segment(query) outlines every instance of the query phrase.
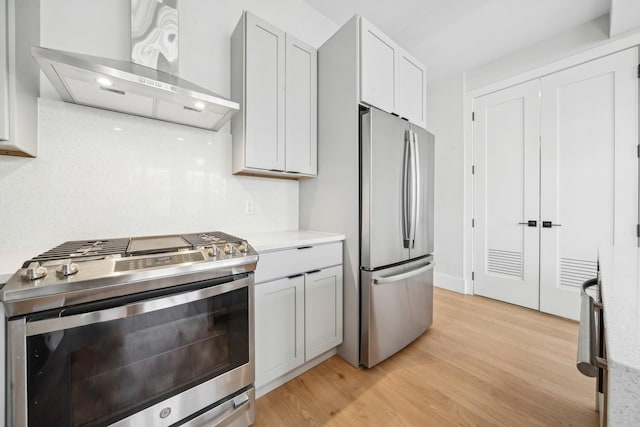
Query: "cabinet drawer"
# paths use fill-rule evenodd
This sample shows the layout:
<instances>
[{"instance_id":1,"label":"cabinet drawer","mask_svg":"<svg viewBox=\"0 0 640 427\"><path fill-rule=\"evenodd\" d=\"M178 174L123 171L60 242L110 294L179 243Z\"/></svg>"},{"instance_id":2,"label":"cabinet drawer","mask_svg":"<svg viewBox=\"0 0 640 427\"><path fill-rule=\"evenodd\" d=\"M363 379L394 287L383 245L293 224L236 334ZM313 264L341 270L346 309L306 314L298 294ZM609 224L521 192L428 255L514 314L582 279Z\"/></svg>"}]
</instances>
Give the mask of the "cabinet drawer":
<instances>
[{"instance_id":1,"label":"cabinet drawer","mask_svg":"<svg viewBox=\"0 0 640 427\"><path fill-rule=\"evenodd\" d=\"M333 243L311 246L303 246L296 248L259 254L259 260L255 274L255 284L259 283L327 267L342 264L342 241Z\"/></svg>"}]
</instances>

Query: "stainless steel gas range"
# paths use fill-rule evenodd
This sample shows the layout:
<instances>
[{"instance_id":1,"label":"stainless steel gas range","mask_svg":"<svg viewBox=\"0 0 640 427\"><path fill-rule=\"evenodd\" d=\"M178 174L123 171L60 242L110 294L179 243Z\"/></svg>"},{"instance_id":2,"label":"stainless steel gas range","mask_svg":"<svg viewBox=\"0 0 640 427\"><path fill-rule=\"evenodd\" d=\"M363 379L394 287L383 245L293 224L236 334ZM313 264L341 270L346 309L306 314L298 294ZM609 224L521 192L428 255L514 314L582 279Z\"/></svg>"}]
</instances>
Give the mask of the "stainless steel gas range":
<instances>
[{"instance_id":1,"label":"stainless steel gas range","mask_svg":"<svg viewBox=\"0 0 640 427\"><path fill-rule=\"evenodd\" d=\"M7 316L7 426L96 426L101 425L136 426L202 426L206 425L245 426L254 422L253 274L259 256L246 241L220 232L67 242L26 262L0 291Z\"/></svg>"}]
</instances>

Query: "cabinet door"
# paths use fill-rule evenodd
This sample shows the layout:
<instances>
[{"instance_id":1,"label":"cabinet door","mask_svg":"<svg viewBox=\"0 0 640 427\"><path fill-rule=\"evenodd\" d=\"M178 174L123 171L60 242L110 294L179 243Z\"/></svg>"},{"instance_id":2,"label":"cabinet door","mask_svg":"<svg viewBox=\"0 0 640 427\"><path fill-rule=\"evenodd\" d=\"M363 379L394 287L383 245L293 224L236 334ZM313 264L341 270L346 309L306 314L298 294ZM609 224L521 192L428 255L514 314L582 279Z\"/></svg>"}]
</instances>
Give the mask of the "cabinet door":
<instances>
[{"instance_id":1,"label":"cabinet door","mask_svg":"<svg viewBox=\"0 0 640 427\"><path fill-rule=\"evenodd\" d=\"M272 170L285 170L285 131L284 127L285 83L285 33L247 12L246 33L246 106L246 132L245 167Z\"/></svg>"},{"instance_id":2,"label":"cabinet door","mask_svg":"<svg viewBox=\"0 0 640 427\"><path fill-rule=\"evenodd\" d=\"M259 387L301 365L304 361L304 276L298 276L265 283L255 286L255 386Z\"/></svg>"},{"instance_id":3,"label":"cabinet door","mask_svg":"<svg viewBox=\"0 0 640 427\"><path fill-rule=\"evenodd\" d=\"M308 361L328 350L341 344L343 336L342 318L343 312L342 265L305 274L305 360Z\"/></svg>"},{"instance_id":4,"label":"cabinet door","mask_svg":"<svg viewBox=\"0 0 640 427\"><path fill-rule=\"evenodd\" d=\"M413 123L425 128L426 126L426 72L425 67L406 52L399 48L398 61L398 75L396 91L396 110L399 115L406 118Z\"/></svg>"},{"instance_id":5,"label":"cabinet door","mask_svg":"<svg viewBox=\"0 0 640 427\"><path fill-rule=\"evenodd\" d=\"M317 174L317 50L287 34L286 39L286 113L285 117L286 139L286 171L313 175Z\"/></svg>"},{"instance_id":6,"label":"cabinet door","mask_svg":"<svg viewBox=\"0 0 640 427\"><path fill-rule=\"evenodd\" d=\"M636 227L638 216L638 161L636 147L638 140L638 80L637 76L638 48L632 48L542 78L541 134L541 180L540 209L541 221L549 221L552 226L540 228L540 310L557 315L577 319L579 315L580 291L581 282L596 276L598 249L604 245L637 246Z\"/></svg>"},{"instance_id":7,"label":"cabinet door","mask_svg":"<svg viewBox=\"0 0 640 427\"><path fill-rule=\"evenodd\" d=\"M0 76L0 140L8 141L9 137L8 120L9 120L8 101L8 78L7 71L8 67L7 60L8 55L7 48L7 33L8 29L6 11L7 13L7 5L6 0L0 0Z\"/></svg>"},{"instance_id":8,"label":"cabinet door","mask_svg":"<svg viewBox=\"0 0 640 427\"><path fill-rule=\"evenodd\" d=\"M361 19L360 81L361 101L390 113L395 112L395 89L397 74L396 69L397 63L396 58L398 47L393 41L364 19Z\"/></svg>"}]
</instances>

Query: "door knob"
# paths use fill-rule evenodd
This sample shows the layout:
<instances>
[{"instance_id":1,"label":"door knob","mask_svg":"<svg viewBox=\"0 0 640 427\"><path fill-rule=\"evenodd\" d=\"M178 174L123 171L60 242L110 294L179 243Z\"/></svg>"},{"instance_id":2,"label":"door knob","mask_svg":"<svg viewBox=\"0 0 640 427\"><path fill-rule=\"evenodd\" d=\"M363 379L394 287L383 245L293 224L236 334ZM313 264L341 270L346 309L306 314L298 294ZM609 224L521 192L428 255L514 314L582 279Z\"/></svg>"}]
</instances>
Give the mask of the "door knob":
<instances>
[{"instance_id":1,"label":"door knob","mask_svg":"<svg viewBox=\"0 0 640 427\"><path fill-rule=\"evenodd\" d=\"M517 224L522 225L527 225L529 227L537 227L537 221L535 220L529 220L526 222L520 222Z\"/></svg>"}]
</instances>

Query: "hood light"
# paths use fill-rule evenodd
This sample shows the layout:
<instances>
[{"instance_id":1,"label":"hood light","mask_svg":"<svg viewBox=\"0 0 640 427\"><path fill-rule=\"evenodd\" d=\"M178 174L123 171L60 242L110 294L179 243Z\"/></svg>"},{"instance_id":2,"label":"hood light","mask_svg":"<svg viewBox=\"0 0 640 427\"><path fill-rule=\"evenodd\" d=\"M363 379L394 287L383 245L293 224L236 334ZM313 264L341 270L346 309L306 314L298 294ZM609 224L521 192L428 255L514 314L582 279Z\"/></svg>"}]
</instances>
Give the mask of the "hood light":
<instances>
[{"instance_id":1,"label":"hood light","mask_svg":"<svg viewBox=\"0 0 640 427\"><path fill-rule=\"evenodd\" d=\"M96 79L97 83L101 85L102 86L106 86L108 87L113 85L113 83L108 79L104 77L99 77L97 78Z\"/></svg>"},{"instance_id":2,"label":"hood light","mask_svg":"<svg viewBox=\"0 0 640 427\"><path fill-rule=\"evenodd\" d=\"M205 104L202 102L197 102L194 104L196 108L201 110L205 108Z\"/></svg>"}]
</instances>

